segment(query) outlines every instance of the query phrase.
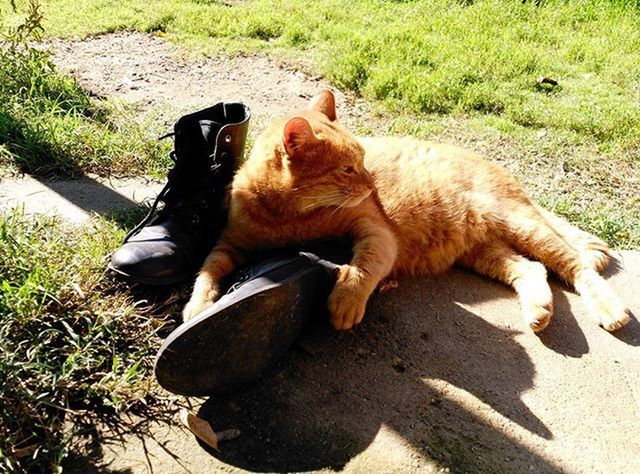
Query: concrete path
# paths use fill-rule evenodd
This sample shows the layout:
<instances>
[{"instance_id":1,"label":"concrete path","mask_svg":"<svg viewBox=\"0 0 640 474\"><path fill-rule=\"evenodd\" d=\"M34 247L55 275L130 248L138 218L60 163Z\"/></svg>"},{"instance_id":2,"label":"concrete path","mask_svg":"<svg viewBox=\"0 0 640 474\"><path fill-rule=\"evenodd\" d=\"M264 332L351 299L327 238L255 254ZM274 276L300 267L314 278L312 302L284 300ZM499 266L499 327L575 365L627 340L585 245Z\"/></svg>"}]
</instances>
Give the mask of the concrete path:
<instances>
[{"instance_id":1,"label":"concrete path","mask_svg":"<svg viewBox=\"0 0 640 474\"><path fill-rule=\"evenodd\" d=\"M149 430L124 436L124 444L104 442L102 460L98 465L72 464L69 472L272 472L344 470L351 473L424 472L561 472L640 473L640 325L636 319L616 334L608 333L589 320L581 300L560 284L553 285L557 311L550 326L538 337L529 331L521 321L518 303L511 291L501 285L462 270L454 270L437 278L400 280L398 288L375 297L362 327L347 333L337 333L320 322L307 333L276 369L249 391L230 398L204 400L198 411L217 430L237 428L243 432L239 438L221 444L222 454L202 447L191 434L169 424L152 423ZM610 281L635 314L640 314L640 252L623 252L609 274Z\"/></svg>"},{"instance_id":2,"label":"concrete path","mask_svg":"<svg viewBox=\"0 0 640 474\"><path fill-rule=\"evenodd\" d=\"M59 217L71 224L83 224L95 214L105 215L143 203L151 203L160 191L164 183L144 178L104 178L93 175L87 175L77 179L44 179L26 175L15 178L7 178L0 180L0 212L7 212L15 208L22 209L28 216L36 214Z\"/></svg>"}]
</instances>

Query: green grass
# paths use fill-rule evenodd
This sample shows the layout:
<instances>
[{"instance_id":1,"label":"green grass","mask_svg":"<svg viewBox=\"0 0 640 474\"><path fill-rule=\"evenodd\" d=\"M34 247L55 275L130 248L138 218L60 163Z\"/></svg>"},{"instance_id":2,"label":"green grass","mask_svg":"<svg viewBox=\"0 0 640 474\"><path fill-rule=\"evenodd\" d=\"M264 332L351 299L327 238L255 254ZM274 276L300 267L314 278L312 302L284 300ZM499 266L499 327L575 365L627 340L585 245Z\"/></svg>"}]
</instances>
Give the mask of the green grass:
<instances>
[{"instance_id":1,"label":"green grass","mask_svg":"<svg viewBox=\"0 0 640 474\"><path fill-rule=\"evenodd\" d=\"M147 173L161 175L167 170L166 144L157 142L156 137L161 135L157 125L146 123L140 124L131 119L131 115L125 107L108 101L94 99L71 78L57 72L47 53L34 47L26 47L26 41L37 40L39 20L32 26L34 34L14 32L13 36L4 40L0 52L0 165L31 174L72 176L88 172L103 174L132 174Z\"/></svg>"},{"instance_id":2,"label":"green grass","mask_svg":"<svg viewBox=\"0 0 640 474\"><path fill-rule=\"evenodd\" d=\"M296 0L256 0L248 2L166 0L115 2L103 0L47 0L43 2L47 35L77 37L129 29L160 34L195 54L231 54L239 52L265 52L314 69L341 88L349 89L383 107L388 128L370 128L377 133L408 133L465 144L471 136L489 137L488 158L503 145L516 161L512 167L534 196L544 198L554 194L557 200L573 203L566 215L582 218L584 209L613 209L620 229L632 229L631 235L637 235L640 204L634 197L640 175L640 5L635 1L578 0L534 2L480 0L473 2L450 0L401 1L356 0L351 2ZM638 243L624 231L611 240L624 248ZM542 76L558 80L558 87L538 83L537 79ZM464 124L468 128L453 127L457 135L446 128L453 122Z\"/></svg>"},{"instance_id":3,"label":"green grass","mask_svg":"<svg viewBox=\"0 0 640 474\"><path fill-rule=\"evenodd\" d=\"M618 151L636 150L640 128L640 11L635 2L614 2L601 0L529 2L503 1L460 2L453 0L403 1L356 0L351 2L296 0L258 0L231 5L216 1L165 0L125 2L46 0L47 30L55 36L77 36L121 30L161 31L173 39L210 52L237 50L285 51L294 56L304 49L331 81L373 99L383 101L397 110L427 113L477 113L497 115L514 124L568 133ZM559 80L557 88L537 84L539 75Z\"/></svg>"},{"instance_id":4,"label":"green grass","mask_svg":"<svg viewBox=\"0 0 640 474\"><path fill-rule=\"evenodd\" d=\"M78 435L95 436L100 425L125 424L119 417L122 412L149 413L163 404L156 399L151 371L152 357L159 343L156 333L165 319L153 317L157 306L117 284L106 273L106 259L118 247L126 231L145 209L133 209L92 220L92 225L75 229L49 218L28 218L17 212L0 214L0 471L27 472L57 472ZM38 39L39 18L33 3L31 13L19 29L12 30L0 48L0 164L31 173L72 175L86 172L111 173L149 172L161 166L160 145L142 133L142 128L111 105L93 99L71 79L57 73L45 54L34 48L27 41Z\"/></svg>"},{"instance_id":5,"label":"green grass","mask_svg":"<svg viewBox=\"0 0 640 474\"><path fill-rule=\"evenodd\" d=\"M117 412L149 409L153 404L151 370L151 357L158 343L155 333L162 322L136 306L134 298L123 289L119 290L105 273L105 257L117 247L125 232L116 223L97 219L93 228L72 231L53 220L42 218L34 219L15 214L0 216L0 364L0 470L48 470L56 468L68 453L70 441L77 435L90 429L106 417L117 418Z\"/></svg>"}]
</instances>

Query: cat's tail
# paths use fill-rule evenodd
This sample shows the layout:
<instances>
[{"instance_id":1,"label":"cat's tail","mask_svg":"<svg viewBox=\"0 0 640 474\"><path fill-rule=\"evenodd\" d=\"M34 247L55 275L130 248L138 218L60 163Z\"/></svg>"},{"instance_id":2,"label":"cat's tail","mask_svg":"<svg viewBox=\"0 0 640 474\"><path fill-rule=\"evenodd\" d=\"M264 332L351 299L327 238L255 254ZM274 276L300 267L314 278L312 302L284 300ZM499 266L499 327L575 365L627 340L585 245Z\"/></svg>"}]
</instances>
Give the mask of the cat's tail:
<instances>
[{"instance_id":1,"label":"cat's tail","mask_svg":"<svg viewBox=\"0 0 640 474\"><path fill-rule=\"evenodd\" d=\"M538 207L524 207L520 205L513 208L507 218L507 231L513 246L520 252L531 256L545 265L574 287L581 296L591 317L609 331L617 330L628 322L629 316L626 307L599 273L606 267L610 257L610 250L606 243L598 238L579 229L549 212Z\"/></svg>"}]
</instances>

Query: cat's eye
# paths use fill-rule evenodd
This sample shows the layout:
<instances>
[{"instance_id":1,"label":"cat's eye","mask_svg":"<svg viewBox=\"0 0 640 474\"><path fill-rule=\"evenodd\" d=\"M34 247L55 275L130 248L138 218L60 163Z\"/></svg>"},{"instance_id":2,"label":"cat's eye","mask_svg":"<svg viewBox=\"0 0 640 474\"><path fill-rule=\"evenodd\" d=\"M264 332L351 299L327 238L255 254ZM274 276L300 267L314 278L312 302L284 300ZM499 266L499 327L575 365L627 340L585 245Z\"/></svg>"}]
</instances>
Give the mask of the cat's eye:
<instances>
[{"instance_id":1,"label":"cat's eye","mask_svg":"<svg viewBox=\"0 0 640 474\"><path fill-rule=\"evenodd\" d=\"M342 172L343 172L346 174L352 174L356 173L356 171L354 167L350 166L345 166L341 168Z\"/></svg>"}]
</instances>

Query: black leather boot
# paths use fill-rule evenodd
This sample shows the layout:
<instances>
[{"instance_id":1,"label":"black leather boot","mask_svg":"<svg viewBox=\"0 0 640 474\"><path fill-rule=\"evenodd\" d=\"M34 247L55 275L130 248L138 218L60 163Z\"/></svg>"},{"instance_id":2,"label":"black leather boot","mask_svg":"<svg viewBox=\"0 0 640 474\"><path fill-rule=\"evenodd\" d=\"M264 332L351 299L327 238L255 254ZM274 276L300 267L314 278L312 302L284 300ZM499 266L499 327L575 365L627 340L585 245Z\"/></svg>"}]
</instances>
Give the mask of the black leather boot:
<instances>
[{"instance_id":1,"label":"black leather boot","mask_svg":"<svg viewBox=\"0 0 640 474\"><path fill-rule=\"evenodd\" d=\"M283 356L299 335L303 326L319 313L326 316L327 298L336 281L338 264L349 262L349 247L333 245L314 252L297 252L285 253L254 264L235 274L229 291L211 306L173 331L162 345L156 357L155 374L160 386L174 393L189 396L224 395L245 387L256 381Z\"/></svg>"},{"instance_id":2,"label":"black leather boot","mask_svg":"<svg viewBox=\"0 0 640 474\"><path fill-rule=\"evenodd\" d=\"M213 246L226 222L226 216L223 207L224 195L242 156L245 144L250 116L249 108L240 103L219 103L214 106L182 117L176 122L173 133L175 142L174 151L170 154L176 165L168 174L168 180L145 219L128 234L122 246L112 255L109 268L130 281L152 285L162 285L175 283L188 277L198 270L207 254Z\"/></svg>"}]
</instances>

